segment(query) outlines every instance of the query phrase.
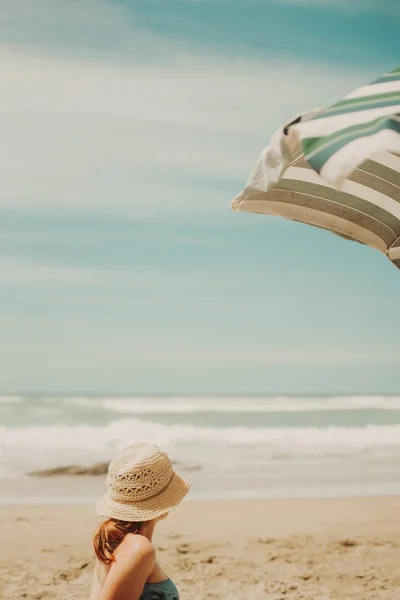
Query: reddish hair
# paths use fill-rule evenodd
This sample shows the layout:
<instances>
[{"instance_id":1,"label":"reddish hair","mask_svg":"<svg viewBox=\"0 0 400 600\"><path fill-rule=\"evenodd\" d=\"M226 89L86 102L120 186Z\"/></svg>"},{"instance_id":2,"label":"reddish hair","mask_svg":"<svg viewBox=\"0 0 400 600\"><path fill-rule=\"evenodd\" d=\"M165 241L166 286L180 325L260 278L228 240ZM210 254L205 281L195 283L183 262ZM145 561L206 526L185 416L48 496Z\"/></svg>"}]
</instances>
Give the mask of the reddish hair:
<instances>
[{"instance_id":1,"label":"reddish hair","mask_svg":"<svg viewBox=\"0 0 400 600\"><path fill-rule=\"evenodd\" d=\"M93 538L93 544L95 553L99 562L105 565L109 565L115 560L114 553L115 551L122 542L128 533L138 533L142 524L141 522L128 522L115 519L108 519L101 524L96 531Z\"/></svg>"}]
</instances>

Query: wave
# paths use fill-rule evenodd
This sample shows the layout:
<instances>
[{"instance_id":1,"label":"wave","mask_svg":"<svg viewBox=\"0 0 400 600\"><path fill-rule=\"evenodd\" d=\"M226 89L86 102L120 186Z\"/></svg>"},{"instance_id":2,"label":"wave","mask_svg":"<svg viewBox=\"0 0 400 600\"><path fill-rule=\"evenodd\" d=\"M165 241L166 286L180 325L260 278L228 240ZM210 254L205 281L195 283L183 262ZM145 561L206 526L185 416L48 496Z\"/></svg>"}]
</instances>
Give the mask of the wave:
<instances>
[{"instance_id":1,"label":"wave","mask_svg":"<svg viewBox=\"0 0 400 600\"><path fill-rule=\"evenodd\" d=\"M0 426L0 449L20 445L28 447L68 448L74 446L91 449L100 448L119 440L123 444L128 444L134 441L144 441L153 440L161 444L167 444L173 442L218 442L235 445L262 444L269 446L287 445L291 447L310 448L333 446L338 453L350 449L367 446L391 446L400 447L400 425L391 425L387 426L371 425L364 427L346 427L334 426L323 428L314 427L264 428L230 427L226 428L210 427L197 427L193 425L166 425L149 421L128 418L110 422L105 425L60 425L8 428Z\"/></svg>"},{"instance_id":2,"label":"wave","mask_svg":"<svg viewBox=\"0 0 400 600\"><path fill-rule=\"evenodd\" d=\"M232 427L228 428L208 427L197 427L193 425L168 425L135 419L121 419L102 426L82 425L59 425L11 428L0 427L0 448L22 447L33 448L62 448L77 447L92 449L102 448L113 443L129 444L135 441L147 441L152 440L160 444L168 444L178 442L203 443L213 442L236 445L250 445L261 444L272 447L309 448L314 449L332 447L338 453L353 449L368 447L400 447L400 425L391 425L387 426L371 425L364 427L344 427L334 426L323 428L314 427L262 428Z\"/></svg>"},{"instance_id":3,"label":"wave","mask_svg":"<svg viewBox=\"0 0 400 600\"><path fill-rule=\"evenodd\" d=\"M400 457L400 425L385 426L309 428L269 428L251 429L243 427L220 428L185 425L166 425L135 419L121 419L102 426L80 425L59 425L11 428L0 427L0 466L4 470L12 464L19 473L50 467L75 464L88 465L109 460L115 452L134 442L151 441L166 449L176 461L187 463L191 461L204 465L215 463L215 458L231 465L245 458L249 463L258 462L297 460L310 459L325 460L333 456L343 459L350 455L361 454Z\"/></svg>"},{"instance_id":4,"label":"wave","mask_svg":"<svg viewBox=\"0 0 400 600\"><path fill-rule=\"evenodd\" d=\"M18 396L0 396L0 404L18 404L22 402L23 400L23 398Z\"/></svg>"},{"instance_id":5,"label":"wave","mask_svg":"<svg viewBox=\"0 0 400 600\"><path fill-rule=\"evenodd\" d=\"M400 410L400 397L373 396L321 397L317 398L303 397L298 398L281 396L273 397L210 397L153 397L149 398L141 397L117 398L64 398L63 403L71 405L96 410L100 408L110 412L125 414L191 414L208 412L219 413L254 413L295 412L344 411L379 410Z\"/></svg>"}]
</instances>

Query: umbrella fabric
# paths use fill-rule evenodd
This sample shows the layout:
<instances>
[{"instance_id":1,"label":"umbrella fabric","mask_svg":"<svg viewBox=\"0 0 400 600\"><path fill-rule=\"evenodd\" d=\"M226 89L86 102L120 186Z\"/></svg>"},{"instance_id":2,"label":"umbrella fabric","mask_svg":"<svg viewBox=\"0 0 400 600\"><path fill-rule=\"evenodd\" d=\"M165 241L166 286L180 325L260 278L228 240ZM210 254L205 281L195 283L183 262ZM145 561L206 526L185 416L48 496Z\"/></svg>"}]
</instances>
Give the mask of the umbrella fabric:
<instances>
[{"instance_id":1,"label":"umbrella fabric","mask_svg":"<svg viewBox=\"0 0 400 600\"><path fill-rule=\"evenodd\" d=\"M302 142L302 149L309 164L325 179L335 185L340 186L344 179L365 159L372 154L386 150L400 153L400 113L400 95L400 67L390 73L384 75L374 82L351 93L338 103L316 115L312 122L298 123L297 132Z\"/></svg>"},{"instance_id":2,"label":"umbrella fabric","mask_svg":"<svg viewBox=\"0 0 400 600\"><path fill-rule=\"evenodd\" d=\"M255 169L245 188L233 201L232 209L280 216L329 230L343 237L368 245L385 253L396 266L400 269L400 68L349 94L343 101L327 109L317 109L297 116L274 134L268 147L263 150Z\"/></svg>"}]
</instances>

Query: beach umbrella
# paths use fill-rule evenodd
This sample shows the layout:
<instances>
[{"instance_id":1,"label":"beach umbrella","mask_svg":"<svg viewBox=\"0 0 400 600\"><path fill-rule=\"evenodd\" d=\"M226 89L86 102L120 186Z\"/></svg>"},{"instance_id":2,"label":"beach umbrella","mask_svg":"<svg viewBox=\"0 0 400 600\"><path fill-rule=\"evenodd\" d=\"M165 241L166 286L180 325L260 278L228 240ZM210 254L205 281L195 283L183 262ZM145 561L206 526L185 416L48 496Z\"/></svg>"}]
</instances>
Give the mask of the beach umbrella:
<instances>
[{"instance_id":1,"label":"beach umbrella","mask_svg":"<svg viewBox=\"0 0 400 600\"><path fill-rule=\"evenodd\" d=\"M396 267L400 268L400 67L367 85L359 88L331 107L309 111L298 115L280 128L272 137L268 146L264 149L248 182L243 190L232 202L232 209L283 217L331 231L345 238L365 244L386 254Z\"/></svg>"}]
</instances>

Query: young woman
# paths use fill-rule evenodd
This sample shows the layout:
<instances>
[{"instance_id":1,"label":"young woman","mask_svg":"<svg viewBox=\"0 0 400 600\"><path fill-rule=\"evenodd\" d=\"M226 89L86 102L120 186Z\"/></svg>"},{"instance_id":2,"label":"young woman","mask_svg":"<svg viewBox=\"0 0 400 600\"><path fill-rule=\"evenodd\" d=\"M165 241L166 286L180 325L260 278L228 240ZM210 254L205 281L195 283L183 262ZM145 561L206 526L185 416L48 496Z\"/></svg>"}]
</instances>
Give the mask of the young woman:
<instances>
[{"instance_id":1,"label":"young woman","mask_svg":"<svg viewBox=\"0 0 400 600\"><path fill-rule=\"evenodd\" d=\"M179 504L189 491L189 485L174 472L171 462L166 453L153 444L136 444L127 448L111 462L108 470L107 485L107 492L98 503L96 509L99 515L107 518L97 530L94 536L94 548L97 558L92 583L90 600L179 600L178 590L158 562L152 540L156 524L168 515L169 510Z\"/></svg>"}]
</instances>

